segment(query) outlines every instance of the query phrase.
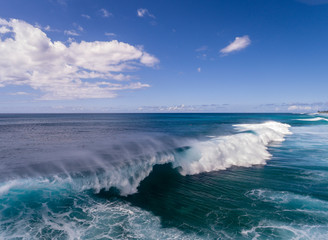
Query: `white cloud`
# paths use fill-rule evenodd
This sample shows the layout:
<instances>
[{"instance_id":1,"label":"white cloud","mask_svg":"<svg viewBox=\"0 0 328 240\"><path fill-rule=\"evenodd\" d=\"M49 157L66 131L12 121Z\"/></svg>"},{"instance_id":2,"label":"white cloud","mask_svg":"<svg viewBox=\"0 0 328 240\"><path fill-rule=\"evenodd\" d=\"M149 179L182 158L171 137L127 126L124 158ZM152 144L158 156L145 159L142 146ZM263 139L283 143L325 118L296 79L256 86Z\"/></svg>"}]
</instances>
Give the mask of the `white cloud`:
<instances>
[{"instance_id":1,"label":"white cloud","mask_svg":"<svg viewBox=\"0 0 328 240\"><path fill-rule=\"evenodd\" d=\"M245 48L251 44L251 40L250 40L249 36L246 35L241 37L236 37L234 41L224 48L219 51L223 54L227 54L233 52L238 51Z\"/></svg>"},{"instance_id":2,"label":"white cloud","mask_svg":"<svg viewBox=\"0 0 328 240\"><path fill-rule=\"evenodd\" d=\"M73 25L78 31L83 32L84 31L83 27L75 23L73 23Z\"/></svg>"},{"instance_id":3,"label":"white cloud","mask_svg":"<svg viewBox=\"0 0 328 240\"><path fill-rule=\"evenodd\" d=\"M40 29L44 31L51 32L61 32L60 30L51 28L49 25L44 26L44 27L41 25L37 23L36 22L35 27Z\"/></svg>"},{"instance_id":4,"label":"white cloud","mask_svg":"<svg viewBox=\"0 0 328 240\"><path fill-rule=\"evenodd\" d=\"M46 31L51 31L51 27L48 25L43 29Z\"/></svg>"},{"instance_id":5,"label":"white cloud","mask_svg":"<svg viewBox=\"0 0 328 240\"><path fill-rule=\"evenodd\" d=\"M112 13L111 13L107 10L103 8L99 10L103 17L106 18L107 18L113 15Z\"/></svg>"},{"instance_id":6,"label":"white cloud","mask_svg":"<svg viewBox=\"0 0 328 240\"><path fill-rule=\"evenodd\" d=\"M72 36L78 36L81 35L74 30L66 30L63 32L67 35Z\"/></svg>"},{"instance_id":7,"label":"white cloud","mask_svg":"<svg viewBox=\"0 0 328 240\"><path fill-rule=\"evenodd\" d=\"M65 30L64 33L65 34L69 36L81 36L79 35L81 34L76 31L82 32L84 31L83 27L82 27L79 25L75 23L73 23L73 26L77 29L75 30ZM44 27L43 29L46 30ZM40 29L42 30L42 28Z\"/></svg>"},{"instance_id":8,"label":"white cloud","mask_svg":"<svg viewBox=\"0 0 328 240\"><path fill-rule=\"evenodd\" d=\"M10 32L10 29L6 28L8 27L3 26L1 27L0 28L0 34L4 34Z\"/></svg>"},{"instance_id":9,"label":"white cloud","mask_svg":"<svg viewBox=\"0 0 328 240\"><path fill-rule=\"evenodd\" d=\"M89 15L85 14L81 14L82 17L87 19L91 19L91 17Z\"/></svg>"},{"instance_id":10,"label":"white cloud","mask_svg":"<svg viewBox=\"0 0 328 240\"><path fill-rule=\"evenodd\" d=\"M203 60L207 60L208 58L208 53L207 55L208 50L208 46L204 45L194 50L197 52L197 58Z\"/></svg>"},{"instance_id":11,"label":"white cloud","mask_svg":"<svg viewBox=\"0 0 328 240\"><path fill-rule=\"evenodd\" d=\"M73 40L67 47L63 42L57 41L51 41L43 31L23 21L15 19L8 21L0 18L0 27L8 28L12 34L6 38L0 36L0 47L1 51L0 58L0 86L17 85L26 85L42 92L41 99L69 99L92 98L111 98L117 96L117 91L127 89L138 89L150 86L139 82L130 82L131 76L124 73L130 71L142 66L152 67L158 63L158 59L144 51L142 48L114 40L105 42L98 41L90 42L76 42Z\"/></svg>"},{"instance_id":12,"label":"white cloud","mask_svg":"<svg viewBox=\"0 0 328 240\"><path fill-rule=\"evenodd\" d=\"M137 111L142 112L220 112L229 110L229 106L226 104L212 104L194 105L190 105L180 104L182 105L164 106L141 106L137 108Z\"/></svg>"},{"instance_id":13,"label":"white cloud","mask_svg":"<svg viewBox=\"0 0 328 240\"><path fill-rule=\"evenodd\" d=\"M138 111L147 112L179 112L188 111L192 111L193 107L191 106L186 106L183 104L179 105L169 106L148 106L138 107L137 109Z\"/></svg>"},{"instance_id":14,"label":"white cloud","mask_svg":"<svg viewBox=\"0 0 328 240\"><path fill-rule=\"evenodd\" d=\"M30 93L24 92L16 92L12 93L9 93L9 95L30 95Z\"/></svg>"},{"instance_id":15,"label":"white cloud","mask_svg":"<svg viewBox=\"0 0 328 240\"><path fill-rule=\"evenodd\" d=\"M199 66L197 69L198 72L201 72L201 68Z\"/></svg>"},{"instance_id":16,"label":"white cloud","mask_svg":"<svg viewBox=\"0 0 328 240\"><path fill-rule=\"evenodd\" d=\"M137 16L140 17L145 17L147 16L155 19L156 17L147 10L149 9L145 9L141 8L137 10Z\"/></svg>"}]
</instances>

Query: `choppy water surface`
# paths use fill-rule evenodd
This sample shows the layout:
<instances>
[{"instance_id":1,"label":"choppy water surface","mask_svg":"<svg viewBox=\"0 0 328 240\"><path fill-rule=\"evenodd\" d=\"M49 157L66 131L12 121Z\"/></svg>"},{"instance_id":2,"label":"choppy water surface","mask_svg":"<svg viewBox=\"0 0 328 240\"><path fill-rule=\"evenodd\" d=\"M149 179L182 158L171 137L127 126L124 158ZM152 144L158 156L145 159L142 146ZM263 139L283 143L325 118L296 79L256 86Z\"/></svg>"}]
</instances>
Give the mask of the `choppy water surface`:
<instances>
[{"instance_id":1,"label":"choppy water surface","mask_svg":"<svg viewBox=\"0 0 328 240\"><path fill-rule=\"evenodd\" d=\"M13 115L0 115L0 239L328 239L328 117L324 115L284 114L51 114Z\"/></svg>"}]
</instances>

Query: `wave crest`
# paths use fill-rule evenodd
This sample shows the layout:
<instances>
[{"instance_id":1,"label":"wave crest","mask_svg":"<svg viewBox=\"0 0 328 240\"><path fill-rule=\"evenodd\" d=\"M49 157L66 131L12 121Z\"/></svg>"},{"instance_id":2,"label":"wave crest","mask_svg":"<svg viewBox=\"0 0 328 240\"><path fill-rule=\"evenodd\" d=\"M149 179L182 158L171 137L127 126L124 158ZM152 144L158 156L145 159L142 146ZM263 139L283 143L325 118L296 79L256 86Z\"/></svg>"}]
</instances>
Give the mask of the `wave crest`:
<instances>
[{"instance_id":1,"label":"wave crest","mask_svg":"<svg viewBox=\"0 0 328 240\"><path fill-rule=\"evenodd\" d=\"M314 117L316 118L310 118L302 119L298 119L296 120L303 121L328 121L328 119L321 117Z\"/></svg>"},{"instance_id":2,"label":"wave crest","mask_svg":"<svg viewBox=\"0 0 328 240\"><path fill-rule=\"evenodd\" d=\"M258 164L265 164L268 159L270 159L271 155L268 151L267 147L272 142L280 142L284 141L284 136L291 133L289 130L290 125L272 121L259 124L244 124L234 125L235 129L240 132L234 135L216 137L207 141L194 143L187 155L180 158L175 162L175 166L181 167L181 174L186 175L198 174L204 172L208 172L220 170L224 170L232 166L236 166L249 167Z\"/></svg>"}]
</instances>

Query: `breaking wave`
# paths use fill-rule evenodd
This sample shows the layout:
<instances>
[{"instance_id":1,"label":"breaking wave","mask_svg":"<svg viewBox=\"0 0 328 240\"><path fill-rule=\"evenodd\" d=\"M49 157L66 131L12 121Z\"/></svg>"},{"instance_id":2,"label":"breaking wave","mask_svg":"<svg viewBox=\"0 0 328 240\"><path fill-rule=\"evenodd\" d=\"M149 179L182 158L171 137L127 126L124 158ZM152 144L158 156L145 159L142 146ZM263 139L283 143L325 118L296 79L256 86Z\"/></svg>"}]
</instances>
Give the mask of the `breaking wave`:
<instances>
[{"instance_id":1,"label":"breaking wave","mask_svg":"<svg viewBox=\"0 0 328 240\"><path fill-rule=\"evenodd\" d=\"M236 166L249 167L258 164L264 164L271 158L271 154L269 153L267 148L270 143L275 142L280 142L284 141L284 136L291 133L289 130L290 125L272 121L259 124L239 124L234 126L238 133L233 135L216 137L204 142L197 142L193 144L189 151L186 151L183 156L179 156L174 163L174 166L181 167L180 173L184 175L198 174L204 172L208 172L220 170L224 170L232 166Z\"/></svg>"},{"instance_id":2,"label":"breaking wave","mask_svg":"<svg viewBox=\"0 0 328 240\"><path fill-rule=\"evenodd\" d=\"M23 185L39 185L52 187L57 186L68 187L79 191L84 190L93 189L96 193L103 189L108 190L115 187L123 197L137 192L138 187L141 181L145 179L150 173L155 165L160 165L169 163L183 175L190 175L227 169L233 166L249 167L258 164L265 164L271 157L268 148L269 144L274 142L278 143L284 141L284 137L292 132L289 131L290 125L277 122L271 121L258 124L239 124L233 126L237 132L231 135L214 137L203 141L197 140L190 140L186 141L184 146L175 148L169 151L161 151L160 144L153 142L144 146L141 144L134 144L134 150L120 149L119 153L124 155L124 159L118 154L110 157L117 161L105 161L106 155L101 157L90 154L82 154L85 160L81 157L78 164L73 162L50 163L49 169L60 169L59 173L41 177L41 175L27 178L21 180L17 179L5 182L0 188L0 194L6 194L12 188L18 188ZM152 148L153 151L144 150L143 148ZM138 151L138 155L134 154Z\"/></svg>"}]
</instances>

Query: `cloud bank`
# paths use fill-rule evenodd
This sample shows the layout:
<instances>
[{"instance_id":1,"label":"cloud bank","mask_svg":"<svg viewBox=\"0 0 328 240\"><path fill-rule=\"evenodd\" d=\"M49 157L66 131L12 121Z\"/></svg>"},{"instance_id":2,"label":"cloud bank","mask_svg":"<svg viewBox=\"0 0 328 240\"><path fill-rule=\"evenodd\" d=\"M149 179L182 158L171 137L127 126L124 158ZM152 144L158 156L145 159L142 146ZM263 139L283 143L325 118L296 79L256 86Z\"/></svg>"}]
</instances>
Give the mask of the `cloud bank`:
<instances>
[{"instance_id":1,"label":"cloud bank","mask_svg":"<svg viewBox=\"0 0 328 240\"><path fill-rule=\"evenodd\" d=\"M249 36L246 35L241 37L236 37L234 41L224 48L220 50L220 54L221 53L225 55L228 54L232 52L238 51L245 48L251 44L251 40L250 40Z\"/></svg>"},{"instance_id":2,"label":"cloud bank","mask_svg":"<svg viewBox=\"0 0 328 240\"><path fill-rule=\"evenodd\" d=\"M12 19L8 21L0 18L0 87L4 87L10 85L19 85L28 86L43 93L40 99L47 100L79 99L86 98L114 98L119 90L132 89L138 89L150 86L139 82L131 82L132 76L126 74L127 71L135 70L143 66L152 67L160 61L157 58L147 53L140 47L136 47L126 43L116 41L116 40L104 42L99 41L89 42L82 41L78 42L73 41L67 47L63 42L50 40L45 33L40 29L20 20Z\"/></svg>"},{"instance_id":3,"label":"cloud bank","mask_svg":"<svg viewBox=\"0 0 328 240\"><path fill-rule=\"evenodd\" d=\"M317 111L328 110L328 102L316 102L314 103L274 103L257 105L253 104L216 104L188 105L182 104L178 105L150 106L141 106L137 108L137 112L142 112L146 113L155 112L181 112L190 113L195 112L202 113L211 112L218 113L222 112L227 113L248 113L266 113L270 112L285 113L316 113ZM130 110L125 112L131 112L131 108Z\"/></svg>"}]
</instances>

